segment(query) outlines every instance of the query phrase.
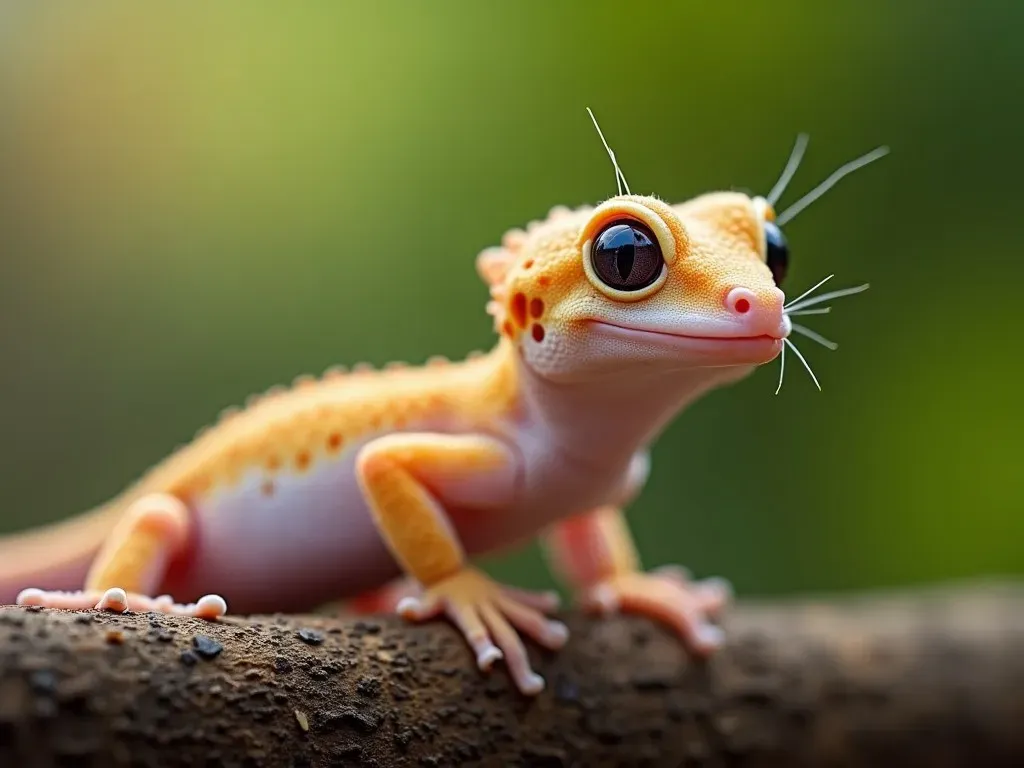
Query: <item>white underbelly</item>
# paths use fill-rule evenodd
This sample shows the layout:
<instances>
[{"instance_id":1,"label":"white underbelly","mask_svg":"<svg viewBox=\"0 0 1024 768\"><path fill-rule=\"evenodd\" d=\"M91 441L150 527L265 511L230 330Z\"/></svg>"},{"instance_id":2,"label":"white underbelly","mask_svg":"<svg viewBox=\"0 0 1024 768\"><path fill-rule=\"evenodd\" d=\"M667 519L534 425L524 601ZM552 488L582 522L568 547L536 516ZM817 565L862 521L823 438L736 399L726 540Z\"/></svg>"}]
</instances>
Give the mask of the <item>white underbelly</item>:
<instances>
[{"instance_id":1,"label":"white underbelly","mask_svg":"<svg viewBox=\"0 0 1024 768\"><path fill-rule=\"evenodd\" d=\"M245 604L266 602L279 605L309 597L311 604L352 594L387 577L396 568L377 531L359 489L354 472L355 446L336 458L320 458L306 473L284 472L272 474L255 468L244 474L236 484L220 488L195 503L199 538L193 578L208 591L216 591Z\"/></svg>"}]
</instances>

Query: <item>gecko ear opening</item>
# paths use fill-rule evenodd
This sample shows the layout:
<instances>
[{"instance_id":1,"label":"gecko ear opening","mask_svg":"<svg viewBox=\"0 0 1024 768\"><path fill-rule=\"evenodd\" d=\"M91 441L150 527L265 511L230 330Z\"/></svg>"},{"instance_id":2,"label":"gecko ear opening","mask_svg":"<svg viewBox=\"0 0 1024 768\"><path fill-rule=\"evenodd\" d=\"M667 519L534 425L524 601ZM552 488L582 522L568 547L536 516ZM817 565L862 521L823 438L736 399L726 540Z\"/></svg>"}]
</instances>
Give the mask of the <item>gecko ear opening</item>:
<instances>
[{"instance_id":1,"label":"gecko ear opening","mask_svg":"<svg viewBox=\"0 0 1024 768\"><path fill-rule=\"evenodd\" d=\"M493 286L503 282L514 260L514 255L506 249L499 247L495 247L484 250L477 256L476 267L478 274L487 285Z\"/></svg>"}]
</instances>

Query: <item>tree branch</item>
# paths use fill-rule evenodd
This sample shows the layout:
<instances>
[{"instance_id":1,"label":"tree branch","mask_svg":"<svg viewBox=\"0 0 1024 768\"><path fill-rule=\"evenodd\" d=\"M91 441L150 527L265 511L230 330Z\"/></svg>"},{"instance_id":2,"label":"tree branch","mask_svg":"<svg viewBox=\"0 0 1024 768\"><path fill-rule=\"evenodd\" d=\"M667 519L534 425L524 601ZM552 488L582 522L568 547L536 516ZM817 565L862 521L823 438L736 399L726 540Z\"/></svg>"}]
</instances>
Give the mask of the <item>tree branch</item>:
<instances>
[{"instance_id":1,"label":"tree branch","mask_svg":"<svg viewBox=\"0 0 1024 768\"><path fill-rule=\"evenodd\" d=\"M725 619L730 644L709 663L690 661L672 637L648 621L627 617L599 620L569 615L572 639L561 653L530 652L549 685L533 702L515 693L503 669L482 677L457 633L444 621L413 628L391 617L359 621L317 617L231 617L216 623L154 615L122 615L0 608L0 766L64 765L143 766L497 765L504 766L865 765L1024 765L1024 586L1002 585L812 601L740 604Z\"/></svg>"}]
</instances>

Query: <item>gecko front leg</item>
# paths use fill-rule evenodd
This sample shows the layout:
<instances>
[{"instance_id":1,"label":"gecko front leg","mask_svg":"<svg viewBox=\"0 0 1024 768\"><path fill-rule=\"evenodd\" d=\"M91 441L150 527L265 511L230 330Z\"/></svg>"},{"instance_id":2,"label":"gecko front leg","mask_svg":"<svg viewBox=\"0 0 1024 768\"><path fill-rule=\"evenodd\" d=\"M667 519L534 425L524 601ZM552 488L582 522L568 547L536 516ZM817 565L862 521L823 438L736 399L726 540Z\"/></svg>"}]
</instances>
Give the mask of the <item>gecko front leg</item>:
<instances>
[{"instance_id":1,"label":"gecko front leg","mask_svg":"<svg viewBox=\"0 0 1024 768\"><path fill-rule=\"evenodd\" d=\"M156 493L140 497L130 505L124 516L105 541L86 578L84 589L78 592L56 592L30 588L18 594L17 604L76 610L93 608L116 612L135 611L172 613L216 620L226 612L226 602L218 595L206 595L195 604L178 604L168 595L152 597L162 581L169 561L186 546L191 518L189 510L182 501L168 494Z\"/></svg>"},{"instance_id":2,"label":"gecko front leg","mask_svg":"<svg viewBox=\"0 0 1024 768\"><path fill-rule=\"evenodd\" d=\"M459 629L476 654L478 667L485 671L503 657L518 689L531 696L544 688L544 680L532 670L517 629L550 649L562 647L569 633L563 624L546 618L544 614L557 608L557 596L538 594L501 585L467 564L466 556L446 514L445 506L483 510L488 505L513 499L517 463L511 451L496 440L484 436L408 433L383 436L363 447L357 461L357 476L380 532L400 567L423 586L423 596L403 598L396 610L409 621L423 621L444 613Z\"/></svg>"}]
</instances>

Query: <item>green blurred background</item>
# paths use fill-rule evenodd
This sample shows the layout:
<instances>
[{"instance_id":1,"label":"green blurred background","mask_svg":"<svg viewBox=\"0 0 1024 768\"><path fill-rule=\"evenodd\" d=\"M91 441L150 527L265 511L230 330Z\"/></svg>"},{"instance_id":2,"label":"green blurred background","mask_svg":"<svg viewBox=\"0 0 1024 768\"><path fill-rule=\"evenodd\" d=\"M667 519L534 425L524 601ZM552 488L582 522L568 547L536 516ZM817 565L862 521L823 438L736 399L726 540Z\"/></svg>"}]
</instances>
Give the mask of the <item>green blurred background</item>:
<instances>
[{"instance_id":1,"label":"green blurred background","mask_svg":"<svg viewBox=\"0 0 1024 768\"><path fill-rule=\"evenodd\" d=\"M1021 118L1024 114L1024 2L949 2L859 3L541 3L420 2L268 4L4 3L0 15L0 531L16 530L69 515L107 498L246 394L339 363L457 357L494 341L473 261L477 252L554 205L597 202L615 191L611 168L584 110L593 107L635 190L676 201L716 187L768 192L800 130L812 134L808 155L784 202L791 202L842 163L884 142L892 155L847 180L787 228L794 261L787 287L792 296L833 271L836 287L870 280L872 289L808 324L842 344L836 353L802 342L825 390L819 394L794 360L781 395L774 397L777 362L736 387L710 395L676 422L655 448L653 479L630 514L646 564L681 561L701 574L726 574L745 595L860 588L1024 571L1024 462L1019 318L1024 280ZM524 585L546 585L550 579L535 548L491 562L493 570Z\"/></svg>"}]
</instances>

